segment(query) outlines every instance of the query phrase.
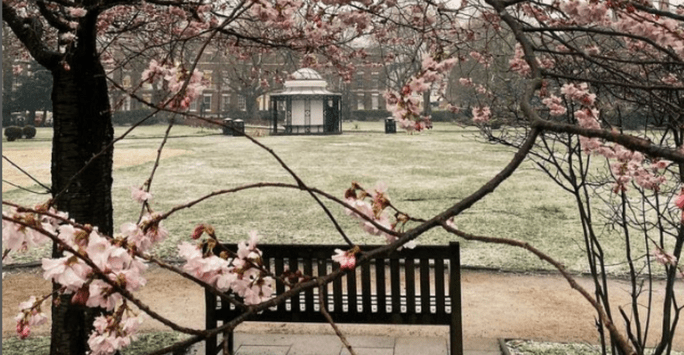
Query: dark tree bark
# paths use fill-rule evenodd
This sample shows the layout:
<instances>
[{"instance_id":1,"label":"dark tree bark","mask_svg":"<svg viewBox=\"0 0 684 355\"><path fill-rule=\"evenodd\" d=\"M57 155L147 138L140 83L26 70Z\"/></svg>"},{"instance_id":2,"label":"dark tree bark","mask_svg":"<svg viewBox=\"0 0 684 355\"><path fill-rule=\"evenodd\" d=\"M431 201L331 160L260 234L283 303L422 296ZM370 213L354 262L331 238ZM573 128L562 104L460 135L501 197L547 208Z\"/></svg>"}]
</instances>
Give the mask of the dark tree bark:
<instances>
[{"instance_id":1,"label":"dark tree bark","mask_svg":"<svg viewBox=\"0 0 684 355\"><path fill-rule=\"evenodd\" d=\"M52 69L53 81L52 101L53 105L54 129L51 171L54 202L58 209L67 212L76 222L96 226L102 234L113 235L113 216L111 196L113 148L109 147L113 140L113 131L105 72L98 57L95 40L95 23L97 15L90 11L88 16L82 20L78 43L66 57L69 69L60 64ZM65 296L52 309L52 337L50 354L55 355L84 355L88 349L87 342L94 319L102 311L70 304L70 297ZM53 257L59 257L61 252L53 247ZM92 158L104 151L98 158Z\"/></svg>"}]
</instances>

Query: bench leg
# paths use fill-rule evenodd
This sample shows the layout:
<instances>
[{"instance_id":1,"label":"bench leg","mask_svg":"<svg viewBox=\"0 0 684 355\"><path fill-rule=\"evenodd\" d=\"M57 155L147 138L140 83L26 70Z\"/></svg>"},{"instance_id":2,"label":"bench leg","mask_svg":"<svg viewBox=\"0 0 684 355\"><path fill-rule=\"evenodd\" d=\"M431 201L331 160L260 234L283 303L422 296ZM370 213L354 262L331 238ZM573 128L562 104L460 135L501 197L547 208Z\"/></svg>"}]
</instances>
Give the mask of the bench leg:
<instances>
[{"instance_id":1,"label":"bench leg","mask_svg":"<svg viewBox=\"0 0 684 355\"><path fill-rule=\"evenodd\" d=\"M205 341L205 355L216 355L217 351L217 341L216 336L208 337Z\"/></svg>"},{"instance_id":2,"label":"bench leg","mask_svg":"<svg viewBox=\"0 0 684 355\"><path fill-rule=\"evenodd\" d=\"M225 331L223 334L223 339L222 343L223 347L223 354L226 355L234 355L234 335L232 331Z\"/></svg>"},{"instance_id":3,"label":"bench leg","mask_svg":"<svg viewBox=\"0 0 684 355\"><path fill-rule=\"evenodd\" d=\"M456 327L452 324L450 327L450 338L449 342L450 348L450 355L464 355L463 344L463 340L460 335L461 333L456 329L460 327Z\"/></svg>"}]
</instances>

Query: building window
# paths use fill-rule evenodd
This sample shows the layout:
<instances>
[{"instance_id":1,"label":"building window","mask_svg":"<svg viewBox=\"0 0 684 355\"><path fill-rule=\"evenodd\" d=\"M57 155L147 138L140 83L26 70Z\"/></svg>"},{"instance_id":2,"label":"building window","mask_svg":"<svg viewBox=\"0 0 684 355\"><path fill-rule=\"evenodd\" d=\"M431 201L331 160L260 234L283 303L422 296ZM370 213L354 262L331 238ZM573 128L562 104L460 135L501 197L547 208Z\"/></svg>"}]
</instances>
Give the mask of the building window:
<instances>
[{"instance_id":1,"label":"building window","mask_svg":"<svg viewBox=\"0 0 684 355\"><path fill-rule=\"evenodd\" d=\"M227 70L222 70L221 73L221 83L223 88L225 88L229 87L230 83L229 75Z\"/></svg>"},{"instance_id":2,"label":"building window","mask_svg":"<svg viewBox=\"0 0 684 355\"><path fill-rule=\"evenodd\" d=\"M364 96L363 94L358 94L357 97L357 110L363 110L365 109Z\"/></svg>"},{"instance_id":3,"label":"building window","mask_svg":"<svg viewBox=\"0 0 684 355\"><path fill-rule=\"evenodd\" d=\"M203 96L202 107L202 111L203 113L207 113L212 112L212 105L211 107L212 101L212 94L204 94Z\"/></svg>"},{"instance_id":4,"label":"building window","mask_svg":"<svg viewBox=\"0 0 684 355\"><path fill-rule=\"evenodd\" d=\"M247 110L246 100L245 96L241 95L238 95L237 106L238 110L245 111Z\"/></svg>"},{"instance_id":5,"label":"building window","mask_svg":"<svg viewBox=\"0 0 684 355\"><path fill-rule=\"evenodd\" d=\"M222 101L221 103L222 107L221 109L224 113L229 111L230 109L230 95L228 94L223 94L222 97Z\"/></svg>"},{"instance_id":6,"label":"building window","mask_svg":"<svg viewBox=\"0 0 684 355\"><path fill-rule=\"evenodd\" d=\"M372 94L371 101L371 109L376 110L380 109L379 104L379 94Z\"/></svg>"},{"instance_id":7,"label":"building window","mask_svg":"<svg viewBox=\"0 0 684 355\"><path fill-rule=\"evenodd\" d=\"M354 80L354 87L358 89L362 89L364 86L364 72L360 71L356 73Z\"/></svg>"},{"instance_id":8,"label":"building window","mask_svg":"<svg viewBox=\"0 0 684 355\"><path fill-rule=\"evenodd\" d=\"M197 101L196 99L191 101L189 107L189 111L194 112L198 111L197 110Z\"/></svg>"},{"instance_id":9,"label":"building window","mask_svg":"<svg viewBox=\"0 0 684 355\"><path fill-rule=\"evenodd\" d=\"M213 71L211 70L204 70L203 75L203 80L208 89L214 89L213 85Z\"/></svg>"},{"instance_id":10,"label":"building window","mask_svg":"<svg viewBox=\"0 0 684 355\"><path fill-rule=\"evenodd\" d=\"M125 75L123 78L122 82L122 86L125 88L130 88L131 86L131 79L130 75Z\"/></svg>"},{"instance_id":11,"label":"building window","mask_svg":"<svg viewBox=\"0 0 684 355\"><path fill-rule=\"evenodd\" d=\"M122 111L130 111L131 109L131 98L130 96L126 96L123 101L123 104Z\"/></svg>"}]
</instances>

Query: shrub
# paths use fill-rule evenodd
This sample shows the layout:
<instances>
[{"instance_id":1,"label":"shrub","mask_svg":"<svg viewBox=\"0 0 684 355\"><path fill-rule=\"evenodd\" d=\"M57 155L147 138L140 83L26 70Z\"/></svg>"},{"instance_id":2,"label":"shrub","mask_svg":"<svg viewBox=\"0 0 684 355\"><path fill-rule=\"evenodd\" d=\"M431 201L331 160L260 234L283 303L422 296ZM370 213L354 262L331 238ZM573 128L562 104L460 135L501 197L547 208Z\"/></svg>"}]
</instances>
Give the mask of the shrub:
<instances>
[{"instance_id":1,"label":"shrub","mask_svg":"<svg viewBox=\"0 0 684 355\"><path fill-rule=\"evenodd\" d=\"M378 121L382 120L393 115L390 112L385 110L356 110L351 112L351 119L354 121Z\"/></svg>"},{"instance_id":2,"label":"shrub","mask_svg":"<svg viewBox=\"0 0 684 355\"><path fill-rule=\"evenodd\" d=\"M8 141L13 141L17 139L22 137L23 133L23 131L21 127L15 126L10 126L6 128L4 134L7 138Z\"/></svg>"},{"instance_id":3,"label":"shrub","mask_svg":"<svg viewBox=\"0 0 684 355\"><path fill-rule=\"evenodd\" d=\"M34 126L30 125L27 125L23 127L22 131L24 138L29 139L31 139L35 137L36 133L36 129Z\"/></svg>"},{"instance_id":4,"label":"shrub","mask_svg":"<svg viewBox=\"0 0 684 355\"><path fill-rule=\"evenodd\" d=\"M150 115L152 111L148 109L137 109L139 110L123 111L117 111L112 114L112 123L115 125L132 125L136 123ZM158 113L155 117L148 118L142 125L152 125L161 122L164 118L158 117Z\"/></svg>"}]
</instances>

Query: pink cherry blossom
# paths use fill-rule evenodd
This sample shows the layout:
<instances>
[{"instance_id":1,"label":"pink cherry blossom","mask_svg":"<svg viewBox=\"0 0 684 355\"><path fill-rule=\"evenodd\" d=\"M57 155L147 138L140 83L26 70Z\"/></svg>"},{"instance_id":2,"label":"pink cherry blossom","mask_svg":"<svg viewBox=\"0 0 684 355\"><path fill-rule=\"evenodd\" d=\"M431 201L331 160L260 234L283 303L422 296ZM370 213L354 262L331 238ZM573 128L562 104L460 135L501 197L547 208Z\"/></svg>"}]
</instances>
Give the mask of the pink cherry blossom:
<instances>
[{"instance_id":1,"label":"pink cherry blossom","mask_svg":"<svg viewBox=\"0 0 684 355\"><path fill-rule=\"evenodd\" d=\"M15 318L17 324L16 329L17 333L21 339L26 339L30 334L30 326L37 326L43 324L48 320L45 314L41 312L41 305L42 301L37 301L35 296L31 296L28 300L19 304L20 313Z\"/></svg>"},{"instance_id":2,"label":"pink cherry blossom","mask_svg":"<svg viewBox=\"0 0 684 355\"><path fill-rule=\"evenodd\" d=\"M109 355L129 345L136 337L139 325L143 320L139 317L126 317L127 312L120 312L121 316L101 316L97 318L94 323L95 329L88 339L88 343L92 355Z\"/></svg>"},{"instance_id":3,"label":"pink cherry blossom","mask_svg":"<svg viewBox=\"0 0 684 355\"><path fill-rule=\"evenodd\" d=\"M473 82L471 78L461 78L460 77L459 82L462 86L469 87L473 86Z\"/></svg>"},{"instance_id":4,"label":"pink cherry blossom","mask_svg":"<svg viewBox=\"0 0 684 355\"><path fill-rule=\"evenodd\" d=\"M491 117L491 114L489 106L476 106L478 107L473 107L472 111L473 117L473 122L478 123L484 123L488 122Z\"/></svg>"},{"instance_id":5,"label":"pink cherry blossom","mask_svg":"<svg viewBox=\"0 0 684 355\"><path fill-rule=\"evenodd\" d=\"M682 190L678 196L676 197L674 202L677 207L682 210L684 210L684 189L682 189Z\"/></svg>"},{"instance_id":6,"label":"pink cherry blossom","mask_svg":"<svg viewBox=\"0 0 684 355\"><path fill-rule=\"evenodd\" d=\"M332 260L340 264L340 269L348 269L350 270L355 268L356 262L355 254L357 249L353 249L350 251L344 251L340 249L335 249L335 254L332 256Z\"/></svg>"},{"instance_id":7,"label":"pink cherry blossom","mask_svg":"<svg viewBox=\"0 0 684 355\"><path fill-rule=\"evenodd\" d=\"M42 267L44 271L43 276L46 280L51 280L63 286L65 286L68 291L74 292L81 288L87 279L87 275L91 272L91 268L86 265L75 256L71 255L56 259L42 258Z\"/></svg>"},{"instance_id":8,"label":"pink cherry blossom","mask_svg":"<svg viewBox=\"0 0 684 355\"><path fill-rule=\"evenodd\" d=\"M131 198L139 203L151 202L152 200L152 195L148 192L145 191L141 188L133 186L130 187L131 191Z\"/></svg>"},{"instance_id":9,"label":"pink cherry blossom","mask_svg":"<svg viewBox=\"0 0 684 355\"><path fill-rule=\"evenodd\" d=\"M84 17L86 15L87 11L87 10L83 8L78 8L71 7L67 8L68 11L70 16L76 18Z\"/></svg>"},{"instance_id":10,"label":"pink cherry blossom","mask_svg":"<svg viewBox=\"0 0 684 355\"><path fill-rule=\"evenodd\" d=\"M564 115L567 111L566 107L563 104L561 98L554 95L550 96L542 100L543 104L548 107L552 116L557 116Z\"/></svg>"}]
</instances>

